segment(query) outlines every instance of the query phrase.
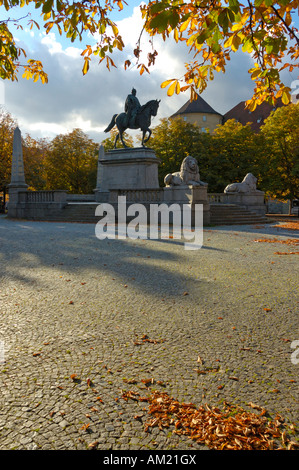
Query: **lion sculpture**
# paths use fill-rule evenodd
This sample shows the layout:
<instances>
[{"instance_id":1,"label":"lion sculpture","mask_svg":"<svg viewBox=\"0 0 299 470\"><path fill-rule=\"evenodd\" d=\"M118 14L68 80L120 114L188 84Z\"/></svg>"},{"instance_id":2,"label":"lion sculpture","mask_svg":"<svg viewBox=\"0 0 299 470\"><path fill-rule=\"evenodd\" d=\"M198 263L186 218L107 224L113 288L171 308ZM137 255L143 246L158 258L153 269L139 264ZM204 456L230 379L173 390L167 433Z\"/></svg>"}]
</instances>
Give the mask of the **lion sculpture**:
<instances>
[{"instance_id":1,"label":"lion sculpture","mask_svg":"<svg viewBox=\"0 0 299 470\"><path fill-rule=\"evenodd\" d=\"M257 179L252 173L248 173L244 178L242 182L238 183L234 183L227 185L225 189L224 188L224 193L261 193L262 191L257 190L256 187Z\"/></svg>"},{"instance_id":2,"label":"lion sculpture","mask_svg":"<svg viewBox=\"0 0 299 470\"><path fill-rule=\"evenodd\" d=\"M200 180L199 170L197 161L193 156L188 156L184 158L184 159L181 165L179 172L171 173L166 175L164 179L165 186L193 185L197 186L200 185L208 185Z\"/></svg>"}]
</instances>

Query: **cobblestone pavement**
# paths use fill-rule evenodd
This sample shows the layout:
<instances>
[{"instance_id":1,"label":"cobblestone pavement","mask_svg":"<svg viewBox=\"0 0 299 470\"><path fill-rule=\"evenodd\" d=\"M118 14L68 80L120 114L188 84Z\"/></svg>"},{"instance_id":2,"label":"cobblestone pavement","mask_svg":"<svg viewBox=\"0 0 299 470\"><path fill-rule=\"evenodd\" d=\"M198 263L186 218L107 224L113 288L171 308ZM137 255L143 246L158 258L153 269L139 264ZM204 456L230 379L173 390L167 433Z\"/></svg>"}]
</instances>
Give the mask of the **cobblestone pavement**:
<instances>
[{"instance_id":1,"label":"cobblestone pavement","mask_svg":"<svg viewBox=\"0 0 299 470\"><path fill-rule=\"evenodd\" d=\"M182 242L175 240L97 240L94 225L19 221L11 221L1 215L0 226L0 354L0 449L84 450L97 441L97 449L143 450L206 449L187 438L173 434L171 429L161 430L157 427L145 432L144 424L148 417L147 403L122 399L123 391L135 391L145 395L154 390L162 390L180 401L220 406L225 401L246 407L249 401L265 407L272 416L278 413L290 423L298 424L298 356L293 342L299 340L298 323L298 255L277 255L276 252L295 252L299 247L254 241L265 237L286 240L299 238L297 232L271 226L207 227L204 232L204 246L199 250L185 251ZM199 355L203 363L204 374L199 373ZM141 380L154 379L147 387ZM143 334L151 341L141 342Z\"/></svg>"}]
</instances>

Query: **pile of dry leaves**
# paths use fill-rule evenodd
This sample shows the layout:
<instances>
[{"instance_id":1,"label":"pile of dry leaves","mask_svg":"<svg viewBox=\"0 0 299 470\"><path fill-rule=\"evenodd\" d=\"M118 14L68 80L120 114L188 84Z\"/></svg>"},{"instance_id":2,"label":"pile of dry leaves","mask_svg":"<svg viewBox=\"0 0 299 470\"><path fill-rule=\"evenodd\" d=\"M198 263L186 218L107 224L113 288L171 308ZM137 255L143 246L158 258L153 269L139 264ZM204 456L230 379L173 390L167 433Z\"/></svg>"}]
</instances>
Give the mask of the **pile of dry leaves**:
<instances>
[{"instance_id":1,"label":"pile of dry leaves","mask_svg":"<svg viewBox=\"0 0 299 470\"><path fill-rule=\"evenodd\" d=\"M255 242L262 242L273 243L277 243L289 245L295 245L295 246L299 245L299 239L290 239L282 240L275 238L265 238L261 239L256 239Z\"/></svg>"},{"instance_id":2,"label":"pile of dry leaves","mask_svg":"<svg viewBox=\"0 0 299 470\"><path fill-rule=\"evenodd\" d=\"M298 246L299 244L299 239L292 239L280 240L276 238L271 239L269 238L265 238L261 239L256 239L255 242L277 243L284 244L290 246ZM293 251L291 252L275 252L274 254L282 255L299 254L299 252L297 251Z\"/></svg>"},{"instance_id":3,"label":"pile of dry leaves","mask_svg":"<svg viewBox=\"0 0 299 470\"><path fill-rule=\"evenodd\" d=\"M291 230L299 230L299 222L295 221L297 222L290 222L283 224L279 225L274 225L273 227L284 229Z\"/></svg>"},{"instance_id":4,"label":"pile of dry leaves","mask_svg":"<svg viewBox=\"0 0 299 470\"><path fill-rule=\"evenodd\" d=\"M191 403L182 403L172 398L165 392L154 391L149 397L142 397L136 392L123 392L122 398L126 400L130 398L138 401L146 401L150 404L148 412L152 417L145 422L145 430L148 431L150 427L158 426L160 429L174 427L173 433L185 436L212 449L223 450L264 450L285 449L289 450L297 448L297 444L288 438L283 424L284 420L278 416L272 421L266 417L266 410L252 403L248 404L253 408L257 409L260 413L246 411L240 407L232 405L226 403L224 411L207 405L198 407Z\"/></svg>"}]
</instances>

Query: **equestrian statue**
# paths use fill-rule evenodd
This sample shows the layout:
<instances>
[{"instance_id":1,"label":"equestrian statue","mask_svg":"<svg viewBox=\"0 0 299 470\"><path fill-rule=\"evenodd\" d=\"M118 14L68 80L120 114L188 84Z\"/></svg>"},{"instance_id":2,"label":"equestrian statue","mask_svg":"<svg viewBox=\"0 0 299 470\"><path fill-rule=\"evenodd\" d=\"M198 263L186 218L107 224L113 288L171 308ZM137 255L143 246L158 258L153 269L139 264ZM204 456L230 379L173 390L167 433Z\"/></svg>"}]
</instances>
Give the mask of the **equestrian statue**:
<instances>
[{"instance_id":1,"label":"equestrian statue","mask_svg":"<svg viewBox=\"0 0 299 470\"><path fill-rule=\"evenodd\" d=\"M116 148L117 141L120 139L124 147L128 148L123 139L123 134L126 129L141 129L143 133L142 138L142 147L148 141L152 133L149 127L151 124L151 116L156 116L159 106L160 100L153 100L149 101L144 105L140 105L138 98L136 96L136 91L133 87L131 94L127 96L125 104L125 112L113 116L110 123L104 132L108 132L116 125L119 133L116 136L114 144L114 148ZM148 132L147 139L145 137Z\"/></svg>"}]
</instances>

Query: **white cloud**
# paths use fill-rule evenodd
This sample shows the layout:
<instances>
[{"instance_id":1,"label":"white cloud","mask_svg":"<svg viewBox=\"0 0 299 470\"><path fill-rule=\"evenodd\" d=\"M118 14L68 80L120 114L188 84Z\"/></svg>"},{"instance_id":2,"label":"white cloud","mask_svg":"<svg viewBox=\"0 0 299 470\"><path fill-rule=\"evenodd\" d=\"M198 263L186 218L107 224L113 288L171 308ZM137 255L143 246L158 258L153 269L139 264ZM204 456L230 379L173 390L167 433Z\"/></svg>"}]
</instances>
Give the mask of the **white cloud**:
<instances>
[{"instance_id":1,"label":"white cloud","mask_svg":"<svg viewBox=\"0 0 299 470\"><path fill-rule=\"evenodd\" d=\"M58 42L56 40L55 34L53 33L48 33L48 35L47 36L44 32L41 40L41 44L45 45L50 53L51 54L59 53L62 52L62 45Z\"/></svg>"},{"instance_id":2,"label":"white cloud","mask_svg":"<svg viewBox=\"0 0 299 470\"><path fill-rule=\"evenodd\" d=\"M76 47L67 47L64 51L65 54L71 57L76 58L81 58L82 49L80 49Z\"/></svg>"},{"instance_id":3,"label":"white cloud","mask_svg":"<svg viewBox=\"0 0 299 470\"><path fill-rule=\"evenodd\" d=\"M80 128L84 132L90 134L90 133L95 134L102 132L102 128L93 125L90 119L84 120L81 116L75 115L70 115L68 120L63 124L58 124L54 122L37 122L33 123L27 122L26 128L27 126L30 135L34 134L40 137L45 135L49 138L53 138L59 134L63 134L71 132L75 128ZM26 124L26 121L23 122Z\"/></svg>"},{"instance_id":4,"label":"white cloud","mask_svg":"<svg viewBox=\"0 0 299 470\"><path fill-rule=\"evenodd\" d=\"M175 53L174 50L174 43L170 41L165 42L159 37L151 38L144 30L142 33L143 22L139 7L134 7L132 16L123 20L118 23L120 34L125 40L125 51L133 65L137 59L132 55L141 33L140 46L141 51L140 62L147 64L147 55L149 52L153 52L153 48L159 51L156 60L154 69L156 73L164 74L168 76L170 72L174 75L182 75L183 63L181 60L181 54L184 54L186 60L186 51L183 45L175 44ZM151 41L153 38L153 46Z\"/></svg>"},{"instance_id":5,"label":"white cloud","mask_svg":"<svg viewBox=\"0 0 299 470\"><path fill-rule=\"evenodd\" d=\"M55 33L53 32L47 33L49 34L43 33L40 35L41 39L41 44L47 46L48 50L49 51L51 55L60 53L75 58L79 58L81 55L83 49L82 48L74 47L68 47L64 49L63 48L62 44L58 40Z\"/></svg>"},{"instance_id":6,"label":"white cloud","mask_svg":"<svg viewBox=\"0 0 299 470\"><path fill-rule=\"evenodd\" d=\"M29 134L32 135L34 134L38 137L42 137L45 135L50 138L54 138L57 135L66 133L70 130L66 127L55 123L51 123L37 122L33 123L27 122L24 119L23 123L25 124Z\"/></svg>"}]
</instances>

